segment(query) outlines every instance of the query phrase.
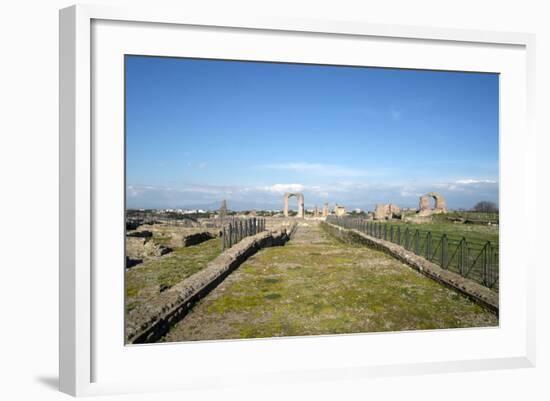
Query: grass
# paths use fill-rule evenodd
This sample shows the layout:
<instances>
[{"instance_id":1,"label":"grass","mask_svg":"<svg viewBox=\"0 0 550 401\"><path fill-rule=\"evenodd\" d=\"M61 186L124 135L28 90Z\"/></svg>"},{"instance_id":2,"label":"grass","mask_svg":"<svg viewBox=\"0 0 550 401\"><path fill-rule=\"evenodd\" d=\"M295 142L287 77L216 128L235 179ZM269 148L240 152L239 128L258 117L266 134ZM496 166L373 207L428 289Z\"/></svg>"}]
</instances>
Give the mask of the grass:
<instances>
[{"instance_id":1,"label":"grass","mask_svg":"<svg viewBox=\"0 0 550 401\"><path fill-rule=\"evenodd\" d=\"M248 338L408 330L490 326L498 325L497 317L459 294L431 280L383 253L361 246L339 242L316 226L297 232L293 240L286 246L269 248L261 251L246 262L207 297L198 304L187 317L171 329L164 341L177 341L234 338Z\"/></svg>"},{"instance_id":2,"label":"grass","mask_svg":"<svg viewBox=\"0 0 550 401\"><path fill-rule=\"evenodd\" d=\"M394 229L394 242L397 237L396 228L400 226L401 236L401 246L405 245L405 231L408 227L410 238L409 249L413 249L413 235L417 229L420 233L419 254L425 257L426 238L429 230L432 234L432 240L431 261L439 264L441 260L439 242L444 233L448 236L448 253L444 267L460 275L458 247L462 237L466 238L469 250L465 256L466 260L465 264L467 270L466 277L478 282L484 285L483 258L479 256L488 240L492 244L492 270L496 276L490 275L491 289L498 292L500 287L497 279L499 262L499 231L498 226L473 225L454 222L434 216L434 221L427 223L413 223L396 220L381 224L393 225ZM388 241L390 237L389 226L387 233Z\"/></svg>"},{"instance_id":3,"label":"grass","mask_svg":"<svg viewBox=\"0 0 550 401\"><path fill-rule=\"evenodd\" d=\"M181 281L202 269L212 260L220 254L221 250L220 239L213 239L197 245L188 247L177 248L171 253L165 256L147 261L140 265L127 271L125 274L126 311L128 312L140 304L145 302L165 290L170 288Z\"/></svg>"},{"instance_id":4,"label":"grass","mask_svg":"<svg viewBox=\"0 0 550 401\"><path fill-rule=\"evenodd\" d=\"M475 222L490 222L493 224L498 224L499 220L499 213L495 212L486 212L464 211L450 211L447 213L442 215L436 216L440 219L449 220L456 219L460 219L469 220Z\"/></svg>"},{"instance_id":5,"label":"grass","mask_svg":"<svg viewBox=\"0 0 550 401\"><path fill-rule=\"evenodd\" d=\"M438 216L434 216L433 222L418 224L407 222L402 222L398 220L391 221L391 225L400 225L414 230L418 229L423 233L430 231L439 238L443 234L447 234L451 239L460 240L463 236L470 242L483 244L487 241L491 241L493 245L498 246L499 242L499 230L498 226L475 225L460 223L456 223L443 219L438 218Z\"/></svg>"},{"instance_id":6,"label":"grass","mask_svg":"<svg viewBox=\"0 0 550 401\"><path fill-rule=\"evenodd\" d=\"M163 235L160 233L154 233L154 234L151 240L158 245L166 246L169 247L171 243L172 239L172 237L170 236Z\"/></svg>"}]
</instances>

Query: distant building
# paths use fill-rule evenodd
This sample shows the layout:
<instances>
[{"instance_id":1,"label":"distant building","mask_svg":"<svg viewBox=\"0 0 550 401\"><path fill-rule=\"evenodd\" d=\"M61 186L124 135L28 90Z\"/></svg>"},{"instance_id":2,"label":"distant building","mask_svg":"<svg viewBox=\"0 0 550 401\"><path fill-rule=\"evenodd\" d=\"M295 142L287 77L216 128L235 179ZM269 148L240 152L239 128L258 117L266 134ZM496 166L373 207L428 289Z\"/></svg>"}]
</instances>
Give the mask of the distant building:
<instances>
[{"instance_id":1,"label":"distant building","mask_svg":"<svg viewBox=\"0 0 550 401\"><path fill-rule=\"evenodd\" d=\"M334 211L333 211L336 216L343 216L347 214L346 209L345 207L341 205L335 204Z\"/></svg>"},{"instance_id":2,"label":"distant building","mask_svg":"<svg viewBox=\"0 0 550 401\"><path fill-rule=\"evenodd\" d=\"M198 209L188 209L183 211L183 214L191 214L204 213L208 212L206 210Z\"/></svg>"}]
</instances>

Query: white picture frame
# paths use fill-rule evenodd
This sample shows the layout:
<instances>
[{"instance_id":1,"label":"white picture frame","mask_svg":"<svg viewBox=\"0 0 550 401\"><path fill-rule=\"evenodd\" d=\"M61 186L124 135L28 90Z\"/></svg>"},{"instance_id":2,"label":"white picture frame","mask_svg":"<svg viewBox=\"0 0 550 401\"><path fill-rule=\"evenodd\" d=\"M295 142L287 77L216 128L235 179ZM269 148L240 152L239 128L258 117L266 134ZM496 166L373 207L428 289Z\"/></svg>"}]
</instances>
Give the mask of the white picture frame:
<instances>
[{"instance_id":1,"label":"white picture frame","mask_svg":"<svg viewBox=\"0 0 550 401\"><path fill-rule=\"evenodd\" d=\"M501 241L510 243L513 239L511 229L523 221L532 226L534 209L525 208L513 216L509 211L534 196L536 188L535 159L535 135L532 125L534 94L534 36L529 34L370 24L356 21L295 20L291 18L254 18L231 16L188 14L182 11L151 8L113 8L106 6L79 5L60 10L60 390L73 395L88 395L176 389L200 389L232 383L262 382L281 383L299 380L328 380L332 378L398 375L407 372L423 373L535 366L534 315L534 281L532 273L536 262L531 255L522 259L520 273L510 281L503 275L501 302L503 310L500 327L491 331L465 330L423 333L329 336L288 339L200 343L185 347L171 345L124 347L122 337L116 346L119 353L128 354L132 365L142 361L145 365L176 353L184 353L193 361L194 369L179 375L131 379L119 373L125 370L111 354L98 333L97 326L105 327L109 322L93 295L99 286L105 298L122 296L113 292L116 286L104 288L103 276L93 271L103 256L99 255L94 240L103 226L99 219L104 210L97 196L120 182L115 180L102 189L99 153L121 158L120 149L95 140L92 126L102 126L94 118L103 118L100 109L105 105L94 103L93 96L100 96L92 84L92 77L105 65L94 58L105 60L102 51L121 52L144 29L154 28L139 43L155 55L173 51L175 44L164 42L162 50L158 40L188 26L220 40L230 40L234 36L261 35L266 44L280 42L295 35L296 49L288 47L289 61L299 53L301 41L321 36L325 40L383 40L387 46L403 41L409 46L435 45L443 56L438 68L477 70L472 60L465 59L462 64L445 60L445 46L454 46L453 53L478 49L480 61L487 49L495 49L495 55L484 70L502 73L507 78L502 89L501 112L506 113L501 136L501 176L504 181L501 190L502 230ZM501 349L471 352L463 358L443 356L422 361L412 354L398 360L383 354L366 361L360 351L339 360L342 349L375 346L380 347L386 340L398 345L403 344L405 354L410 345L428 336L434 341L498 341ZM214 372L197 360L201 353L211 358L221 354L227 363ZM299 348L310 360L285 369L289 359ZM394 61L389 57L379 62L381 66L401 67L398 55ZM502 250L502 259L514 261L515 253ZM100 368L106 364L113 365L113 372L103 375ZM262 359L270 359L275 368L262 368ZM530 255L528 242L522 241L518 247ZM509 99L512 88L518 89L519 99ZM435 68L433 62L427 61L416 68ZM326 353L321 360L315 359L322 348ZM114 97L115 108L120 107L119 97ZM110 35L110 46L106 46L105 35ZM121 316L123 311L115 311L113 319ZM263 354L259 360L246 355ZM119 66L113 65L119 78L121 73ZM123 328L110 327L115 333ZM105 125L113 122L105 117ZM507 345L513 351L505 352Z\"/></svg>"}]
</instances>

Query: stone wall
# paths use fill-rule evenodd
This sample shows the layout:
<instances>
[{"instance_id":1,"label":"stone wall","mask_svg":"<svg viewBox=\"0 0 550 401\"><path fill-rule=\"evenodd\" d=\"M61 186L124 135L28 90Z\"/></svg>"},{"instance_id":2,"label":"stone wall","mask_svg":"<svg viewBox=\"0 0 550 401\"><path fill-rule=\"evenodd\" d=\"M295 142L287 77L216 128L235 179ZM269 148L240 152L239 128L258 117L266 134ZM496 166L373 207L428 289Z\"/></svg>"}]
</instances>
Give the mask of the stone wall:
<instances>
[{"instance_id":1,"label":"stone wall","mask_svg":"<svg viewBox=\"0 0 550 401\"><path fill-rule=\"evenodd\" d=\"M172 242L174 246L179 247L186 247L196 245L214 238L216 237L211 232L205 231L206 232L201 232L185 235L179 238L175 235L173 235Z\"/></svg>"},{"instance_id":2,"label":"stone wall","mask_svg":"<svg viewBox=\"0 0 550 401\"><path fill-rule=\"evenodd\" d=\"M149 238L130 236L126 237L126 256L132 259L144 259L154 257L159 257L168 253L172 251L172 249L163 245L159 245Z\"/></svg>"},{"instance_id":3,"label":"stone wall","mask_svg":"<svg viewBox=\"0 0 550 401\"><path fill-rule=\"evenodd\" d=\"M446 213L447 211L445 199L442 195L434 192L429 193L421 196L419 200L419 209L418 214L422 216L428 216L433 214ZM430 200L432 197L435 201L434 209L430 208Z\"/></svg>"},{"instance_id":4,"label":"stone wall","mask_svg":"<svg viewBox=\"0 0 550 401\"><path fill-rule=\"evenodd\" d=\"M402 213L401 208L394 204L384 204L380 203L375 205L375 209L374 216L373 216L375 220L383 220L395 218L400 218Z\"/></svg>"},{"instance_id":5,"label":"stone wall","mask_svg":"<svg viewBox=\"0 0 550 401\"><path fill-rule=\"evenodd\" d=\"M169 328L184 317L193 305L223 281L229 274L260 249L267 247L285 245L295 228L295 224L288 229L282 229L278 231L266 231L246 238L221 254L207 265L207 267L172 287L147 303L133 310L126 316L125 339L127 343L148 343L155 342L168 332Z\"/></svg>"},{"instance_id":6,"label":"stone wall","mask_svg":"<svg viewBox=\"0 0 550 401\"><path fill-rule=\"evenodd\" d=\"M428 277L437 281L461 293L486 308L492 311L498 315L499 307L499 294L469 279L465 278L460 275L444 269L422 257L417 255L394 243L373 237L356 230L347 229L325 222L324 224L329 233L343 240L355 243L360 243L388 254L392 256L411 267L419 271Z\"/></svg>"}]
</instances>

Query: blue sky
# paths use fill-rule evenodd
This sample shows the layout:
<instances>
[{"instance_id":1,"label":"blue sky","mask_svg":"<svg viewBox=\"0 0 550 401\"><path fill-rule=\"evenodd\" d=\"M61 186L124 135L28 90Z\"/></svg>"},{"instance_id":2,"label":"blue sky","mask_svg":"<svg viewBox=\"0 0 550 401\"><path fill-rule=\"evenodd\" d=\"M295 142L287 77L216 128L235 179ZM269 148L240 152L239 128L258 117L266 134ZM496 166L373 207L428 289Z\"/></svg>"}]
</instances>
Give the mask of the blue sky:
<instances>
[{"instance_id":1,"label":"blue sky","mask_svg":"<svg viewBox=\"0 0 550 401\"><path fill-rule=\"evenodd\" d=\"M214 208L225 198L230 209L273 209L282 207L282 196L287 190L304 192L306 207L336 202L351 208L373 209L376 202L391 202L406 207L416 207L419 195L431 191L441 192L451 208L470 208L479 200L498 201L498 74L488 74L292 64L126 56L126 113L127 207L189 207Z\"/></svg>"}]
</instances>

